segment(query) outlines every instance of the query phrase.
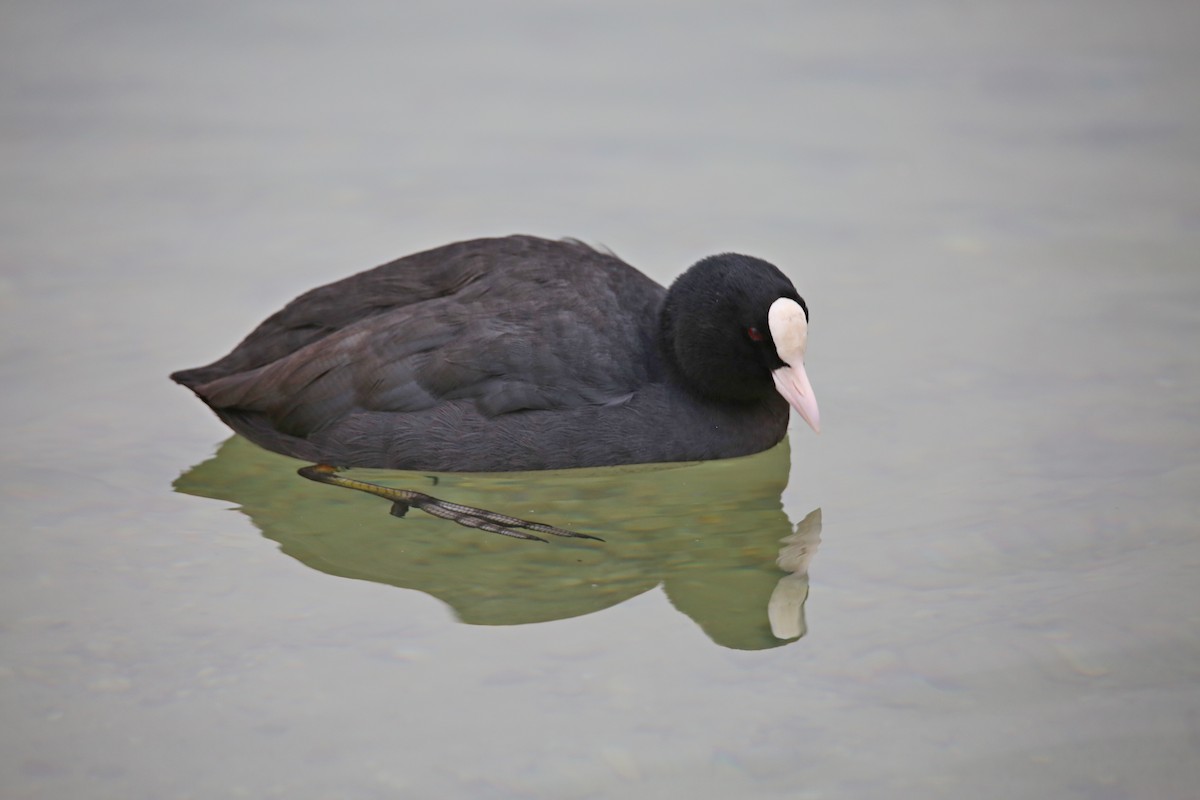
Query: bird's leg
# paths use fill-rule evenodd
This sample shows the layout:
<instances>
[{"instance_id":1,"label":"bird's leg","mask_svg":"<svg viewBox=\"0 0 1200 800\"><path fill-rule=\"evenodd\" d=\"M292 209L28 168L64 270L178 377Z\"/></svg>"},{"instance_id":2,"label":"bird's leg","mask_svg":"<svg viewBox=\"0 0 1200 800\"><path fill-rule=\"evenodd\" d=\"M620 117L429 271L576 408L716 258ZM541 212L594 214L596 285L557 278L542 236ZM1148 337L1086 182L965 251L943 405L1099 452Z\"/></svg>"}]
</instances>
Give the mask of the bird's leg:
<instances>
[{"instance_id":1,"label":"bird's leg","mask_svg":"<svg viewBox=\"0 0 1200 800\"><path fill-rule=\"evenodd\" d=\"M430 514L465 526L516 538L546 542L544 538L516 529L520 528L562 537L579 538L604 541L599 537L575 532L546 524L528 521L486 510L445 501L417 491L389 487L345 477L338 474L337 468L321 463L300 468L298 472L301 476L317 482L357 490L392 501L391 514L403 517L411 506Z\"/></svg>"}]
</instances>

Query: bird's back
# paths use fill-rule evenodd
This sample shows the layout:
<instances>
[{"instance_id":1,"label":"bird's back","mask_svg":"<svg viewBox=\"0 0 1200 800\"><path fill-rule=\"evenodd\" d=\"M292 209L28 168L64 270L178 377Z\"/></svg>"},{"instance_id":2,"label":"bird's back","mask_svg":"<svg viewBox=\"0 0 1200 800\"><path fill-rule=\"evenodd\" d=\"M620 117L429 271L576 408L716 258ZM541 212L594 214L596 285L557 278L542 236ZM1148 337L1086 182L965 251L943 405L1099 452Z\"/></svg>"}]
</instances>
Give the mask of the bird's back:
<instances>
[{"instance_id":1,"label":"bird's back","mask_svg":"<svg viewBox=\"0 0 1200 800\"><path fill-rule=\"evenodd\" d=\"M175 373L171 378L192 389L234 428L265 447L305 458L341 456L346 464L349 453L317 453L309 440L344 441L415 414L425 425L441 416L470 414L479 426L518 412L611 406L627 401L638 388L660 380L662 368L657 351L657 311L666 290L619 259L576 242L517 236L462 242L415 254L305 293L266 320L227 356L207 366Z\"/></svg>"}]
</instances>

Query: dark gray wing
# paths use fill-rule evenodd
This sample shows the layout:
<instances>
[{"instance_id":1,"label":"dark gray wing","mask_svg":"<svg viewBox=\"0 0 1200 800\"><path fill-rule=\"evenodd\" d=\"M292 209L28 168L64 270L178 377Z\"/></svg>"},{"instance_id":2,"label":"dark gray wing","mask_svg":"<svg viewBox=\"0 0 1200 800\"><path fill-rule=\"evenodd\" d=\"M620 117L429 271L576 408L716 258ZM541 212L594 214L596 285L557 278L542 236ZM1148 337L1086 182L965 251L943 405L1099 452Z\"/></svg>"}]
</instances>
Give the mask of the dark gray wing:
<instances>
[{"instance_id":1,"label":"dark gray wing","mask_svg":"<svg viewBox=\"0 0 1200 800\"><path fill-rule=\"evenodd\" d=\"M447 400L470 400L488 417L524 409L549 409L623 402L657 369L654 335L662 288L616 258L575 243L511 237L465 253L444 253L417 276L424 253L310 292L264 323L234 352L207 370L238 359L258 365L192 387L214 408L254 412L267 416L279 431L304 437L356 411L403 412L425 410ZM298 341L306 342L281 356L269 357ZM405 292L412 302L385 304ZM335 322L355 314L359 317L334 328Z\"/></svg>"}]
</instances>

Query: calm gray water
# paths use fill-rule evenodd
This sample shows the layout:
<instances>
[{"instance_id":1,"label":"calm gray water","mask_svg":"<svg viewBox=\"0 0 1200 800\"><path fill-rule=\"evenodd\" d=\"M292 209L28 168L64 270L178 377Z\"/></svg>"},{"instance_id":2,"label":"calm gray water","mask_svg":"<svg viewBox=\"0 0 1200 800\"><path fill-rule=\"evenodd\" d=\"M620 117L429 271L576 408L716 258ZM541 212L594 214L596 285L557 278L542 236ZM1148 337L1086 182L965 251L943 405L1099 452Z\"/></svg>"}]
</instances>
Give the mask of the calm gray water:
<instances>
[{"instance_id":1,"label":"calm gray water","mask_svg":"<svg viewBox=\"0 0 1200 800\"><path fill-rule=\"evenodd\" d=\"M0 457L0 793L7 798L1166 798L1195 798L1200 781L1200 143L1200 12L1187 2L934 3L641 3L268 3L10 2L0 13L0 396L5 446ZM235 439L166 373L220 356L262 318L306 288L444 241L519 231L602 243L664 282L709 252L740 250L773 260L792 276L813 309L808 367L824 412L821 437L796 421L788 444L750 459L659 469L497 476L366 475L606 536L608 543L522 543L460 528L295 477L296 463Z\"/></svg>"}]
</instances>

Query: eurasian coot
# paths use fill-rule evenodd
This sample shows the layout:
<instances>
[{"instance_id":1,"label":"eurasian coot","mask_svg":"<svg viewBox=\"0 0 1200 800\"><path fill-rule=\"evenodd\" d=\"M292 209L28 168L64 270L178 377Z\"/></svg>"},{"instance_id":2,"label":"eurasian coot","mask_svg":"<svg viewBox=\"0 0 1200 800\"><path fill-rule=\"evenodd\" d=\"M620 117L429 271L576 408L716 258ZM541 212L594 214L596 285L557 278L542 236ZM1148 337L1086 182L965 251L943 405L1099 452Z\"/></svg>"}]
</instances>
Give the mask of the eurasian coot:
<instances>
[{"instance_id":1,"label":"eurasian coot","mask_svg":"<svg viewBox=\"0 0 1200 800\"><path fill-rule=\"evenodd\" d=\"M171 379L191 389L234 430L267 449L320 464L300 471L312 479L381 494L395 501L394 514L412 505L470 526L530 539L511 525L567 536L567 531L336 476L333 466L442 471L533 470L725 458L759 452L779 442L787 430L789 402L814 429L819 429L818 407L804 369L808 308L786 276L767 261L739 254L713 255L694 264L667 290L618 258L573 240L553 241L524 235L459 242L412 255L310 291L264 321L228 355L208 366L176 372Z\"/></svg>"}]
</instances>

